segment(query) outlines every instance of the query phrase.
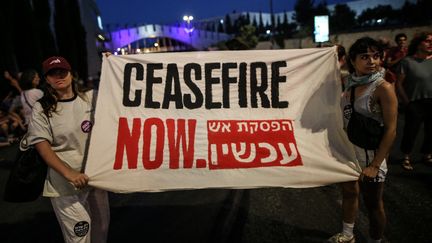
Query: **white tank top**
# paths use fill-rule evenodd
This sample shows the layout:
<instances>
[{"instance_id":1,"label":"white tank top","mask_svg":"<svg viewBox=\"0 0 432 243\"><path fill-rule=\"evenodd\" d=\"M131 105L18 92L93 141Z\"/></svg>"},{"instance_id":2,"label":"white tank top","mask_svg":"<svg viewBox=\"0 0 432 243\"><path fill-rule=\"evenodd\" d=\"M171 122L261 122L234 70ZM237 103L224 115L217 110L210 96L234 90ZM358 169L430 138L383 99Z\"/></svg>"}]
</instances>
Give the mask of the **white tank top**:
<instances>
[{"instance_id":1,"label":"white tank top","mask_svg":"<svg viewBox=\"0 0 432 243\"><path fill-rule=\"evenodd\" d=\"M354 105L356 112L368 117L372 118L378 121L383 125L382 111L380 105L375 101L373 96L375 91L377 87L385 81L382 79L369 84L368 86L360 96L355 97ZM348 121L351 113L350 95L350 91L346 91L343 95L342 100L342 106L344 113L344 123Z\"/></svg>"}]
</instances>

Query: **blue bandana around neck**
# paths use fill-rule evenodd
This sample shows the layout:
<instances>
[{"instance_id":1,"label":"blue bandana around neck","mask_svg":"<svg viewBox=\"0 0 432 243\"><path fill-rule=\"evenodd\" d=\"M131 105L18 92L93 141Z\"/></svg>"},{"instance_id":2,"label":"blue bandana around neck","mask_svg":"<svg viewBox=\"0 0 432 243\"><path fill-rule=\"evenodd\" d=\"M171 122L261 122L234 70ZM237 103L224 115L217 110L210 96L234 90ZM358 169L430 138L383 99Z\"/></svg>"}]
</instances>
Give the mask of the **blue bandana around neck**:
<instances>
[{"instance_id":1,"label":"blue bandana around neck","mask_svg":"<svg viewBox=\"0 0 432 243\"><path fill-rule=\"evenodd\" d=\"M383 79L385 74L385 70L383 67L382 69L376 72L366 75L360 76L356 76L355 73L352 73L352 74L348 76L347 84L345 90L349 90L351 87L355 87L366 84L371 83L378 80Z\"/></svg>"}]
</instances>

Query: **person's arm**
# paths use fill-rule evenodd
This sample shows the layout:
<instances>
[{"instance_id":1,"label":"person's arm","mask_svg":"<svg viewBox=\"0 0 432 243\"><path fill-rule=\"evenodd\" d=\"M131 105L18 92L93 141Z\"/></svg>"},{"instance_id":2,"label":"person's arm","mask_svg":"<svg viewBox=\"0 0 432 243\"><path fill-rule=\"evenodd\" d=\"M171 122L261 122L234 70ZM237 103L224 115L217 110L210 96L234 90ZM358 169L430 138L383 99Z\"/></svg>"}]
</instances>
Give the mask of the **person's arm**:
<instances>
[{"instance_id":1,"label":"person's arm","mask_svg":"<svg viewBox=\"0 0 432 243\"><path fill-rule=\"evenodd\" d=\"M37 150L49 167L53 169L65 178L72 184L77 188L82 188L86 186L89 180L88 176L73 169L61 160L55 153L52 149L48 141L44 140L44 141L34 144Z\"/></svg>"},{"instance_id":2,"label":"person's arm","mask_svg":"<svg viewBox=\"0 0 432 243\"><path fill-rule=\"evenodd\" d=\"M18 80L13 77L12 76L8 71L5 71L4 73L4 77L8 80L10 81L11 86L15 87L19 93L22 93L23 90L21 88L19 84Z\"/></svg>"},{"instance_id":3,"label":"person's arm","mask_svg":"<svg viewBox=\"0 0 432 243\"><path fill-rule=\"evenodd\" d=\"M11 119L7 116L1 116L0 119L0 124L8 123L10 120Z\"/></svg>"},{"instance_id":4,"label":"person's arm","mask_svg":"<svg viewBox=\"0 0 432 243\"><path fill-rule=\"evenodd\" d=\"M394 141L396 137L397 117L397 98L393 87L389 82L385 82L379 86L378 86L374 94L375 98L380 105L382 110L384 126L384 134L382 138L379 146L375 156L370 165L363 170L362 174L369 178L374 178L378 173L379 168L389 153Z\"/></svg>"},{"instance_id":5,"label":"person's arm","mask_svg":"<svg viewBox=\"0 0 432 243\"><path fill-rule=\"evenodd\" d=\"M12 120L19 122L23 121L22 120L22 119L16 112L10 111L9 113L9 117L10 116Z\"/></svg>"},{"instance_id":6,"label":"person's arm","mask_svg":"<svg viewBox=\"0 0 432 243\"><path fill-rule=\"evenodd\" d=\"M397 75L396 88L396 89L398 93L402 103L405 105L406 105L409 103L409 99L407 95L403 86L403 84L405 80L406 75L402 73L401 73Z\"/></svg>"},{"instance_id":7,"label":"person's arm","mask_svg":"<svg viewBox=\"0 0 432 243\"><path fill-rule=\"evenodd\" d=\"M17 123L20 126L21 130L22 128L25 132L26 128L21 117L16 113L14 112L9 112L9 117L12 121Z\"/></svg>"}]
</instances>

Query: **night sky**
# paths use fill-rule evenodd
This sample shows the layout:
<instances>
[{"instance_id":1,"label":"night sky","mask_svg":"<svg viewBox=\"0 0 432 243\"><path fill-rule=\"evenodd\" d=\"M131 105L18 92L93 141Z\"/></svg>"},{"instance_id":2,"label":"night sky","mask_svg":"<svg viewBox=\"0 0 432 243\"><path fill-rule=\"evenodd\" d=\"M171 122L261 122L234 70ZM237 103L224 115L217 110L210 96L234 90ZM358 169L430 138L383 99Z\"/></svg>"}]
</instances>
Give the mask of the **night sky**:
<instances>
[{"instance_id":1,"label":"night sky","mask_svg":"<svg viewBox=\"0 0 432 243\"><path fill-rule=\"evenodd\" d=\"M182 20L183 15L193 15L195 19L203 19L225 15L234 11L239 12L247 11L264 12L270 12L270 0L153 0L96 0L101 13L102 20L104 25L109 24L117 24L122 25L127 24L131 25L152 24L171 24ZM295 4L297 0L273 0L273 9L274 13L293 10ZM327 0L328 4L339 2L346 2L349 0ZM319 0L314 1L319 3Z\"/></svg>"}]
</instances>

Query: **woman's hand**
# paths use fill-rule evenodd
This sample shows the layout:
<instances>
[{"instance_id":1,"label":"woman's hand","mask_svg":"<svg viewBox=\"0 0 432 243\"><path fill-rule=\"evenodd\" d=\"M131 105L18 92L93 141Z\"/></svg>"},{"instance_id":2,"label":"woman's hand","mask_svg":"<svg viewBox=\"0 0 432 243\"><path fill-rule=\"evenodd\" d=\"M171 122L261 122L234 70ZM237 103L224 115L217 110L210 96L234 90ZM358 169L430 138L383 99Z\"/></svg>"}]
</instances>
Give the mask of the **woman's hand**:
<instances>
[{"instance_id":1,"label":"woman's hand","mask_svg":"<svg viewBox=\"0 0 432 243\"><path fill-rule=\"evenodd\" d=\"M360 179L365 182L373 181L376 176L377 176L379 171L379 167L377 166L369 166L364 168L360 176Z\"/></svg>"},{"instance_id":2,"label":"woman's hand","mask_svg":"<svg viewBox=\"0 0 432 243\"><path fill-rule=\"evenodd\" d=\"M54 169L57 172L61 175L70 183L78 189L81 189L88 185L89 178L86 174L78 172L72 168L58 157L52 149L51 146L47 140L45 140L35 144L35 146L38 152L50 168Z\"/></svg>"},{"instance_id":3,"label":"woman's hand","mask_svg":"<svg viewBox=\"0 0 432 243\"><path fill-rule=\"evenodd\" d=\"M12 79L12 77L8 71L4 71L4 75L5 79L9 79L8 80Z\"/></svg>"},{"instance_id":4,"label":"woman's hand","mask_svg":"<svg viewBox=\"0 0 432 243\"><path fill-rule=\"evenodd\" d=\"M87 186L89 179L87 175L83 173L78 172L70 168L70 170L65 176L66 179L74 186L79 189L81 189Z\"/></svg>"}]
</instances>

